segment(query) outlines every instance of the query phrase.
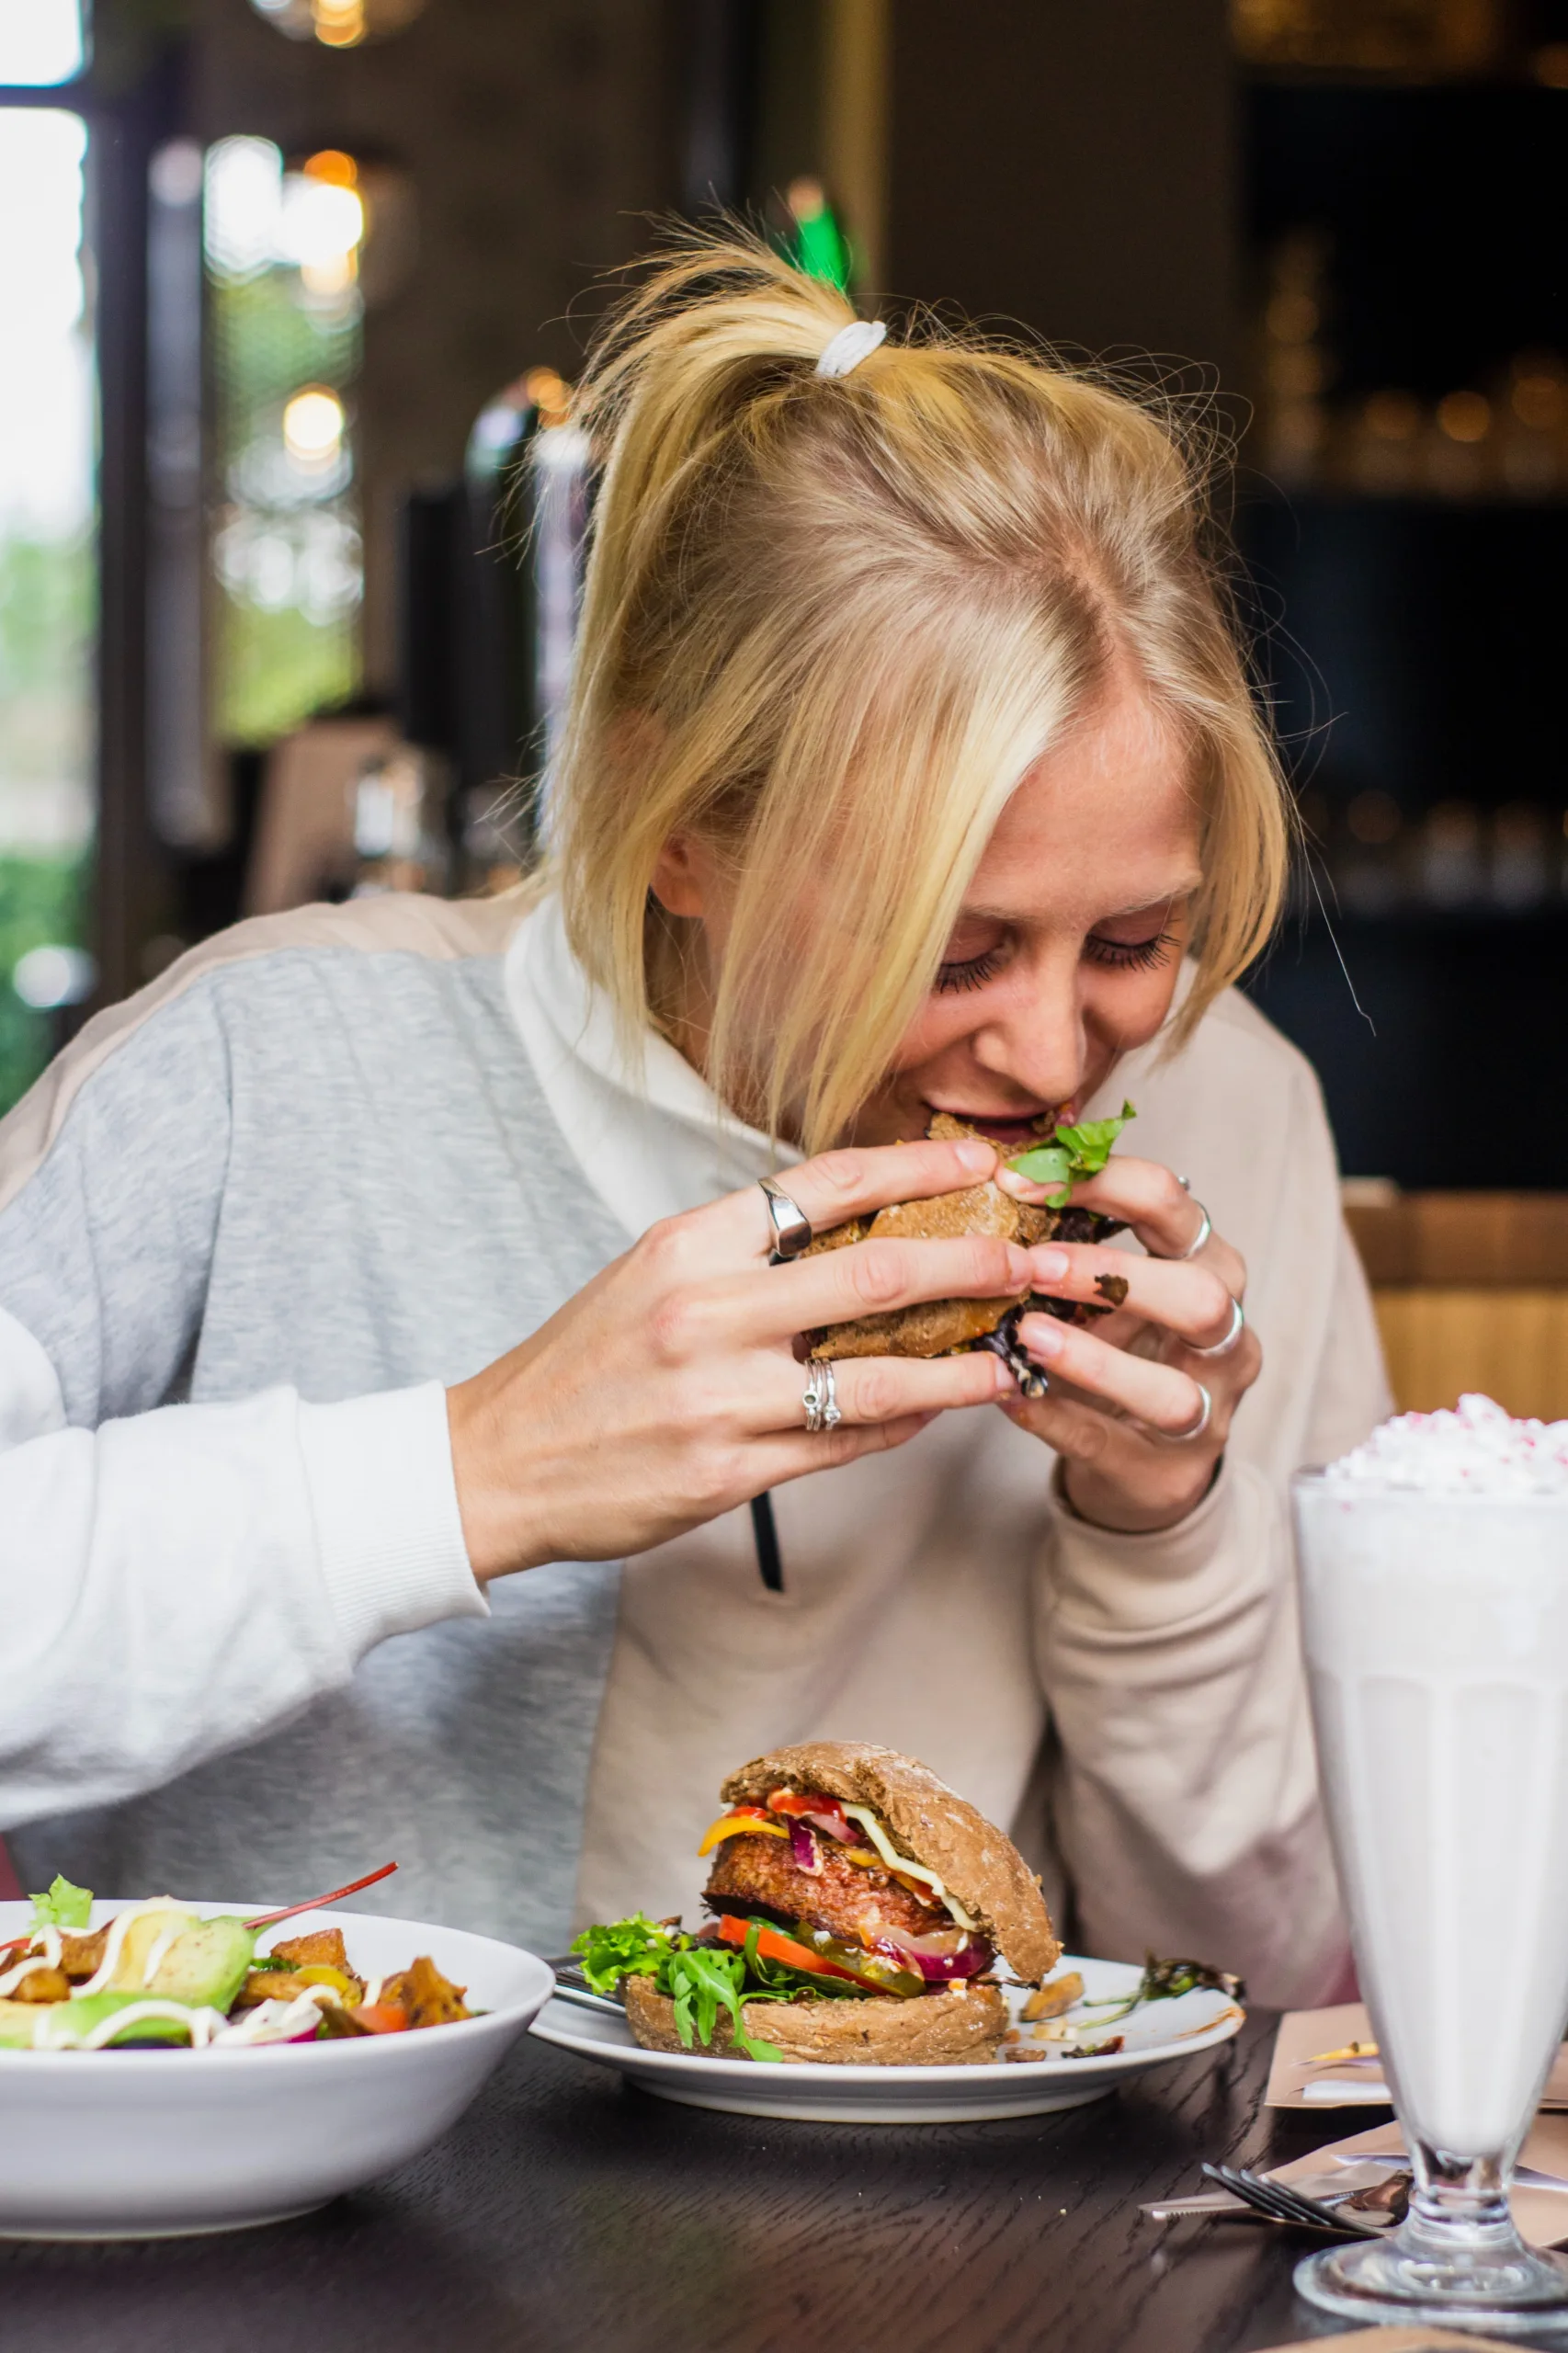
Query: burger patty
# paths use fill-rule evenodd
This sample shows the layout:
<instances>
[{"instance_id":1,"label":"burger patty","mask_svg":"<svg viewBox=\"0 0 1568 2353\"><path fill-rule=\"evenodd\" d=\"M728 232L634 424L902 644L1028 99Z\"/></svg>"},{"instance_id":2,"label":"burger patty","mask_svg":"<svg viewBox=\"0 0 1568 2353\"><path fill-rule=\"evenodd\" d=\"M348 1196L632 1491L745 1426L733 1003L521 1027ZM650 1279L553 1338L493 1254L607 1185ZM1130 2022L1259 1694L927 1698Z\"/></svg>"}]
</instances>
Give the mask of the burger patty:
<instances>
[{"instance_id":1,"label":"burger patty","mask_svg":"<svg viewBox=\"0 0 1568 2353\"><path fill-rule=\"evenodd\" d=\"M736 1836L725 1841L717 1857L703 1900L710 1910L763 1907L787 1921L802 1921L839 1938L874 1938L881 1929L896 1928L914 1936L953 1926L947 1911L926 1904L885 1871L851 1863L830 1837L818 1839L821 1873L807 1873L794 1863L789 1843L765 1836Z\"/></svg>"}]
</instances>

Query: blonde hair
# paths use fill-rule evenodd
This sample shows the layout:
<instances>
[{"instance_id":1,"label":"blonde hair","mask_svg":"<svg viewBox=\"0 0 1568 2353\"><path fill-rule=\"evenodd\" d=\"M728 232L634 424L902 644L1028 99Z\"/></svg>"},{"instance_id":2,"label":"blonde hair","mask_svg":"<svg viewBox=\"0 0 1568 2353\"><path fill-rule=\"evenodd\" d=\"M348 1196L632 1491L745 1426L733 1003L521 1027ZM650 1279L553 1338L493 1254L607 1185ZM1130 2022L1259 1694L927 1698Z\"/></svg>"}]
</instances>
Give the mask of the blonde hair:
<instances>
[{"instance_id":1,"label":"blonde hair","mask_svg":"<svg viewBox=\"0 0 1568 2353\"><path fill-rule=\"evenodd\" d=\"M602 461L571 710L551 786L552 856L573 949L630 1029L675 1022L696 926L669 916L649 891L659 851L673 834L700 835L733 862L734 908L717 981L705 1073L732 1107L815 1151L842 1134L885 1072L936 972L973 871L1008 795L1092 696L1114 656L1129 658L1190 748L1203 876L1191 936L1198 973L1176 1025L1183 1036L1265 944L1280 899L1289 836L1278 763L1254 706L1220 574L1205 549L1206 486L1167 419L1092 374L928 323L875 350L842 381L814 375L823 347L855 314L846 297L741 233L688 236L658 256L597 340L576 406Z\"/></svg>"}]
</instances>

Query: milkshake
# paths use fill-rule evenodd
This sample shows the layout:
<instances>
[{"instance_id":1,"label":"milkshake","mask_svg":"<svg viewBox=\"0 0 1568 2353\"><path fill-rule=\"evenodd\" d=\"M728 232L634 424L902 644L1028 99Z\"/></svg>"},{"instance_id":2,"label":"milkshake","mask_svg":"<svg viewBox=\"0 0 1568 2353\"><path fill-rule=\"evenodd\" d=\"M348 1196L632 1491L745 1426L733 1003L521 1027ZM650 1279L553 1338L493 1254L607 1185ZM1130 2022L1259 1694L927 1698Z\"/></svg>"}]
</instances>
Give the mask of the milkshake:
<instances>
[{"instance_id":1,"label":"milkshake","mask_svg":"<svg viewBox=\"0 0 1568 2353\"><path fill-rule=\"evenodd\" d=\"M1504 2334L1568 2315L1568 2265L1524 2247L1506 2211L1507 2177L1568 2019L1568 1424L1516 1423L1487 1399L1463 1398L1457 1413L1398 1417L1342 1461L1294 1482L1304 1642L1324 1798L1359 1973L1417 2179L1410 2219L1393 2236L1313 2257L1297 2274L1303 2293L1334 2312L1367 2318L1464 2318Z\"/></svg>"}]
</instances>

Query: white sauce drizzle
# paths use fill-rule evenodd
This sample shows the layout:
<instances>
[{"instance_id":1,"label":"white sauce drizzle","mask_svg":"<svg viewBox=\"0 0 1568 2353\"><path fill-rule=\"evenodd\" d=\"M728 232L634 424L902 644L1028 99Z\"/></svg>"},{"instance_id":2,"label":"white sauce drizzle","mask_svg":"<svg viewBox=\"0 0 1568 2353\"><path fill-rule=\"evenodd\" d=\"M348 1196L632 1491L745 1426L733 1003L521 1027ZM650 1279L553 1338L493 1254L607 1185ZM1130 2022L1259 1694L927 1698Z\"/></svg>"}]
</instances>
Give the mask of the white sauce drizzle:
<instances>
[{"instance_id":1,"label":"white sauce drizzle","mask_svg":"<svg viewBox=\"0 0 1568 2353\"><path fill-rule=\"evenodd\" d=\"M46 1954L25 1959L0 1975L0 1998L6 1997L30 1974L40 1970L53 1968L54 1964Z\"/></svg>"},{"instance_id":2,"label":"white sauce drizzle","mask_svg":"<svg viewBox=\"0 0 1568 2353\"><path fill-rule=\"evenodd\" d=\"M186 1921L177 1917L153 1939L142 1972L142 1984L143 1988L152 1987L162 1962L172 1947L186 1931Z\"/></svg>"},{"instance_id":3,"label":"white sauce drizzle","mask_svg":"<svg viewBox=\"0 0 1568 2353\"><path fill-rule=\"evenodd\" d=\"M843 1810L846 1817L861 1824L874 1846L889 1867L926 1882L961 1928L975 1932L977 1925L934 1871L900 1855L872 1812L863 1805L846 1805Z\"/></svg>"},{"instance_id":4,"label":"white sauce drizzle","mask_svg":"<svg viewBox=\"0 0 1568 2353\"><path fill-rule=\"evenodd\" d=\"M41 2050L101 2050L129 2028L153 2020L169 2020L187 2026L192 2048L206 2047L226 2023L223 2014L212 2008L195 2008L168 2000L155 1998L130 2003L98 2021L84 2034L71 2029L69 2004L60 2004L42 2008L33 2047Z\"/></svg>"},{"instance_id":5,"label":"white sauce drizzle","mask_svg":"<svg viewBox=\"0 0 1568 2353\"><path fill-rule=\"evenodd\" d=\"M255 2045L295 2040L308 2023L318 2022L323 2001L335 1999L333 1988L313 1985L286 2003L275 1998L267 1999L235 2023L224 2024L212 2039L219 2045Z\"/></svg>"},{"instance_id":6,"label":"white sauce drizzle","mask_svg":"<svg viewBox=\"0 0 1568 2353\"><path fill-rule=\"evenodd\" d=\"M74 1989L74 1998L83 1998L108 1989L119 1964L125 1938L131 1925L136 1918L151 1914L180 1910L171 1896L145 1900L127 1907L115 1916L108 1926L104 1959L95 1975L85 1984ZM188 1916L181 1913L182 1927Z\"/></svg>"}]
</instances>

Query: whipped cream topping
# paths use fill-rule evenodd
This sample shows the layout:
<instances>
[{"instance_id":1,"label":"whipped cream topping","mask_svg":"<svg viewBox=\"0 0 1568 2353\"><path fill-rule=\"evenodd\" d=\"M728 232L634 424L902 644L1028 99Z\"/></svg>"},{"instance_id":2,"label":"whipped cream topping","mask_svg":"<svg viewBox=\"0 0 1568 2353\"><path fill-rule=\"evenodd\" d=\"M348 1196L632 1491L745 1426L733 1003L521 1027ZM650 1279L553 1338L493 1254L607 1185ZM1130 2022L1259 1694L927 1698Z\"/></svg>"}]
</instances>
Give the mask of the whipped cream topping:
<instances>
[{"instance_id":1,"label":"whipped cream topping","mask_svg":"<svg viewBox=\"0 0 1568 2353\"><path fill-rule=\"evenodd\" d=\"M1400 1415L1381 1425L1362 1444L1326 1468L1331 1482L1435 1491L1508 1495L1568 1492L1568 1421L1516 1420L1488 1396L1471 1393L1461 1396L1456 1409Z\"/></svg>"}]
</instances>

